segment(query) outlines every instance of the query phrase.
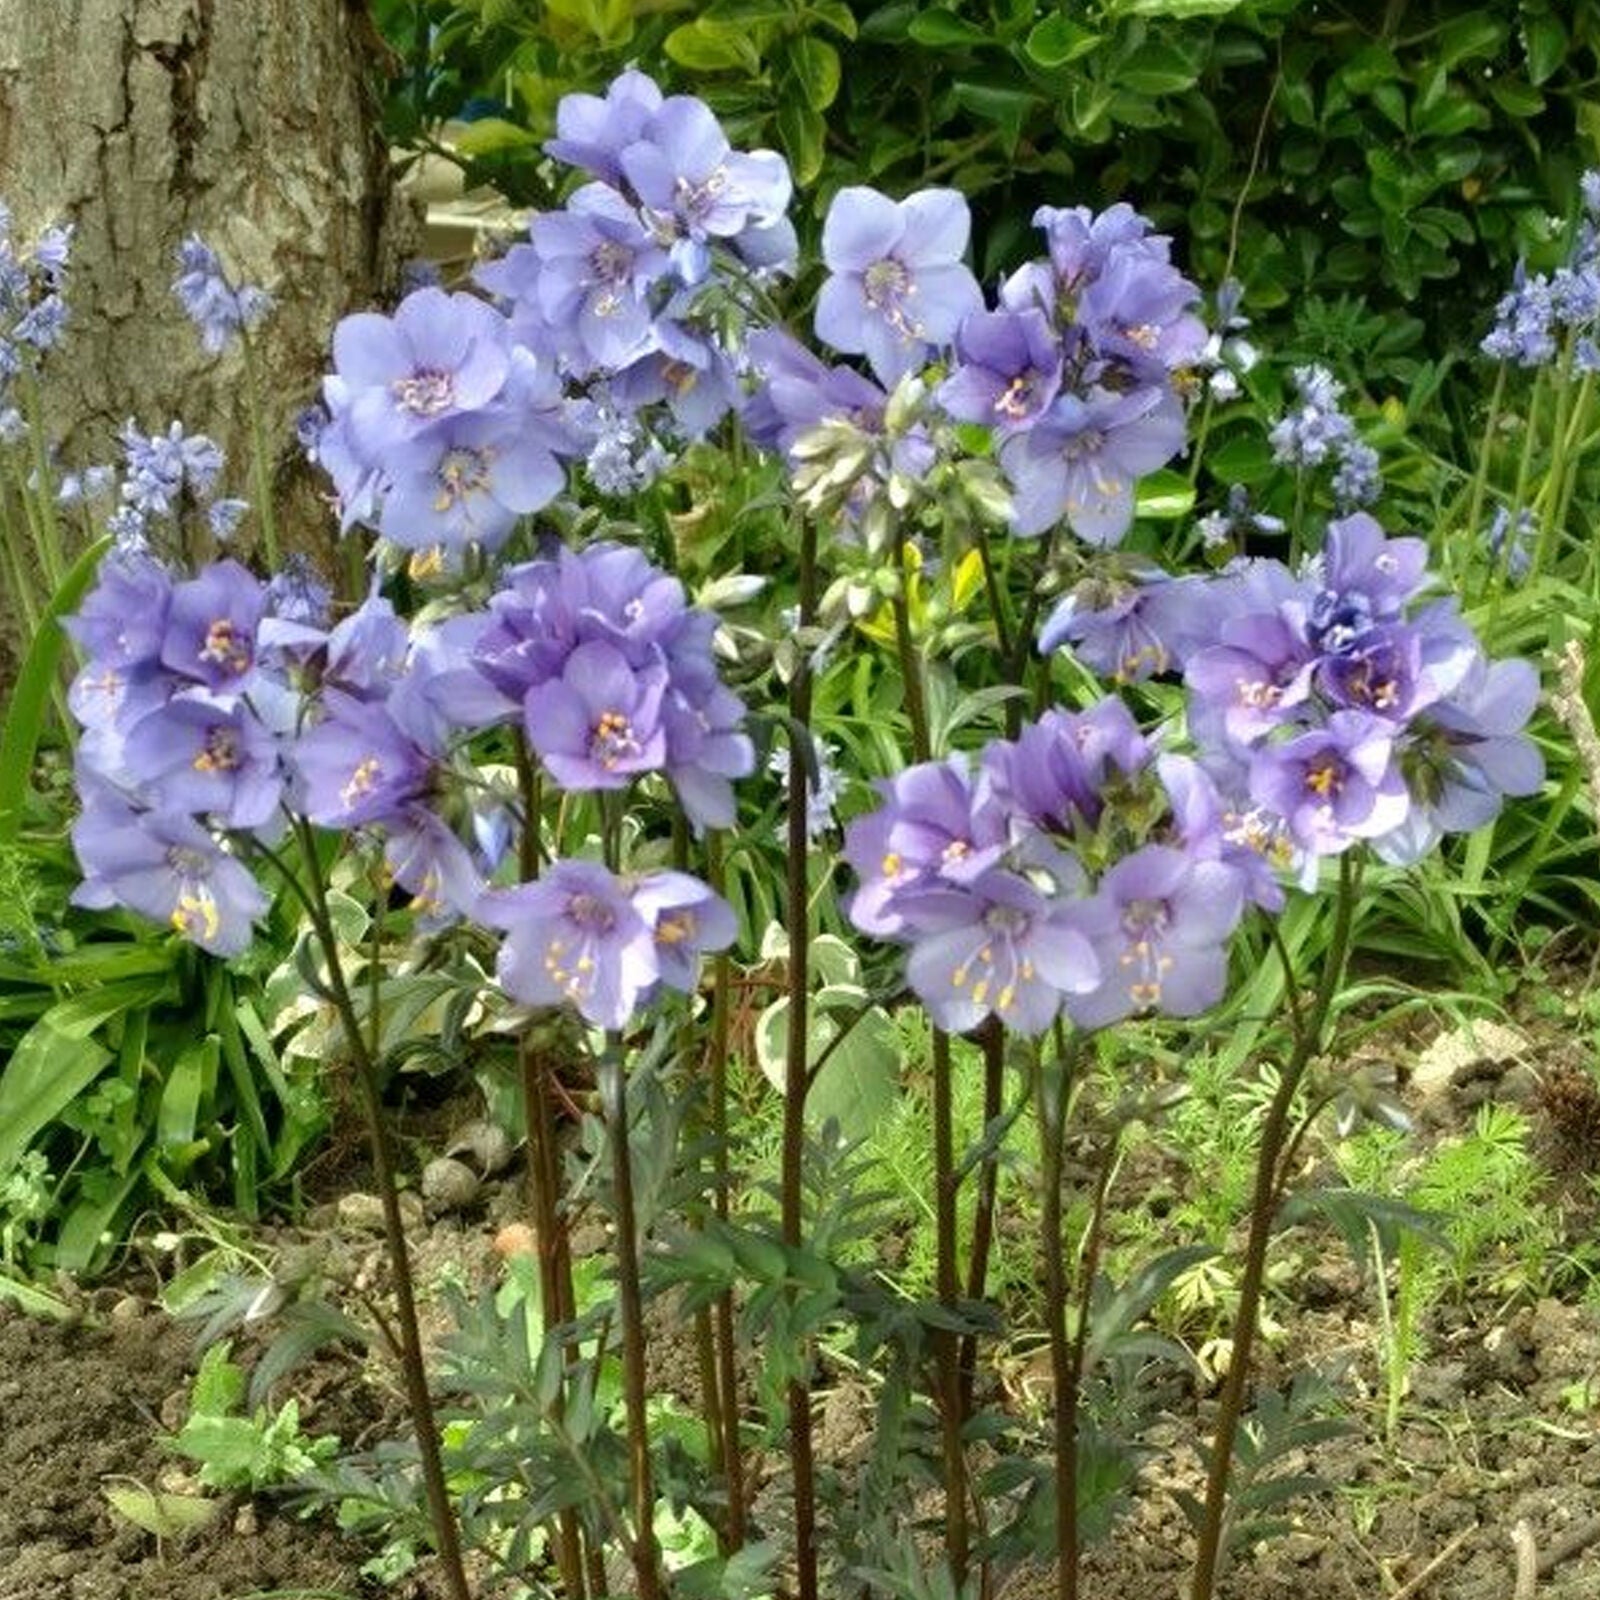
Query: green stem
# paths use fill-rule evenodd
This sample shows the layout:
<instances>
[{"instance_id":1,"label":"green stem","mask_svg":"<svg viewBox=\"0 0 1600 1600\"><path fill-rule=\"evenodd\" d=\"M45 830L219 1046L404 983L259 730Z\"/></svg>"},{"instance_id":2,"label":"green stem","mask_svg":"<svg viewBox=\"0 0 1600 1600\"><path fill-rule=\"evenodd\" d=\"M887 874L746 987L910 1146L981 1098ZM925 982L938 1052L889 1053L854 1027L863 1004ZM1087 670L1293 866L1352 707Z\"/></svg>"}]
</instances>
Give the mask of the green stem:
<instances>
[{"instance_id":1,"label":"green stem","mask_svg":"<svg viewBox=\"0 0 1600 1600\"><path fill-rule=\"evenodd\" d=\"M786 889L786 920L789 942L786 1077L782 1138L781 1221L784 1242L793 1249L802 1243L804 1120L808 1083L810 906L808 890L807 779L809 753L799 749L799 741L809 737L812 703L812 681L806 632L815 617L817 538L813 521L802 517L799 529L798 602L797 631L802 635L789 691L791 745L788 786ZM794 1514L796 1572L799 1600L819 1600L816 1534L815 1471L812 1439L810 1379L800 1376L788 1386L789 1446Z\"/></svg>"},{"instance_id":2,"label":"green stem","mask_svg":"<svg viewBox=\"0 0 1600 1600\"><path fill-rule=\"evenodd\" d=\"M1348 853L1340 858L1340 877L1333 929L1311 1012L1284 1069L1262 1129L1239 1302L1234 1321L1230 1361L1219 1402L1190 1600L1213 1600L1223 1549L1228 1485L1258 1325L1268 1246L1284 1180L1283 1157L1295 1095L1310 1063L1323 1048L1327 1026L1348 959L1360 873L1359 866Z\"/></svg>"},{"instance_id":3,"label":"green stem","mask_svg":"<svg viewBox=\"0 0 1600 1600\"><path fill-rule=\"evenodd\" d=\"M56 515L54 480L47 447L42 403L37 376L30 373L22 386L34 471L33 497L38 511L37 531L41 561L50 589L58 588L66 572L66 562Z\"/></svg>"},{"instance_id":4,"label":"green stem","mask_svg":"<svg viewBox=\"0 0 1600 1600\"><path fill-rule=\"evenodd\" d=\"M659 1551L654 1531L654 1494L647 1409L645 1339L639 1266L639 1245L633 1185L626 1077L619 1045L611 1040L601 1070L602 1095L612 1158L612 1174L616 1205L616 1266L623 1355L624 1404L627 1427L632 1534L630 1549L638 1600L664 1600Z\"/></svg>"},{"instance_id":5,"label":"green stem","mask_svg":"<svg viewBox=\"0 0 1600 1600\"><path fill-rule=\"evenodd\" d=\"M441 1458L438 1428L429 1389L407 1244L399 1206L393 1151L383 1106L377 1066L369 1050L344 973L314 833L309 823L297 818L295 826L301 842L307 880L303 885L274 851L263 851L279 867L307 910L327 965L328 989L354 1059L383 1214L386 1250L395 1280L396 1311L401 1336L402 1370L436 1544L451 1600L472 1600Z\"/></svg>"},{"instance_id":6,"label":"green stem","mask_svg":"<svg viewBox=\"0 0 1600 1600\"><path fill-rule=\"evenodd\" d=\"M1558 493L1553 492L1564 476L1566 461L1566 433L1574 402L1571 375L1575 343L1574 337L1569 333L1565 342L1558 372L1556 411L1551 437L1551 454L1540 496L1542 504L1534 556L1529 576L1543 576L1547 570L1557 532ZM1514 541L1513 530L1509 530L1506 547L1507 565Z\"/></svg>"},{"instance_id":7,"label":"green stem","mask_svg":"<svg viewBox=\"0 0 1600 1600\"><path fill-rule=\"evenodd\" d=\"M277 571L282 563L272 485L272 457L269 451L263 414L258 362L249 332L240 330L246 380L246 399L252 446L251 470L265 556L270 570Z\"/></svg>"},{"instance_id":8,"label":"green stem","mask_svg":"<svg viewBox=\"0 0 1600 1600\"><path fill-rule=\"evenodd\" d=\"M1497 433L1508 370L1507 364L1503 359L1497 366L1495 381L1491 393L1483 436L1480 446L1479 458L1473 478L1465 526L1466 541L1470 549L1480 536L1480 522L1493 453L1493 444Z\"/></svg>"}]
</instances>

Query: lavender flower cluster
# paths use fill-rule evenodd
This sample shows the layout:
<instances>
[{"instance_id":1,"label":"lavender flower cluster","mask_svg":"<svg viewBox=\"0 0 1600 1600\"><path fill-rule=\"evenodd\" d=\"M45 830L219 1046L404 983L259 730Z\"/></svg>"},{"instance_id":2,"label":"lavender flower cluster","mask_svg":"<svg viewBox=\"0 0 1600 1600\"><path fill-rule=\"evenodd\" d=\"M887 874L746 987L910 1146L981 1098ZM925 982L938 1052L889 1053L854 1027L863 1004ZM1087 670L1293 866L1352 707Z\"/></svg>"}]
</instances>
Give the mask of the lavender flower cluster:
<instances>
[{"instance_id":1,"label":"lavender flower cluster","mask_svg":"<svg viewBox=\"0 0 1600 1600\"><path fill-rule=\"evenodd\" d=\"M1510 291L1497 304L1494 326L1481 342L1481 351L1492 358L1526 368L1538 368L1554 362L1567 339L1572 341L1572 368L1581 373L1600 371L1600 207L1600 170L1585 173L1580 184L1583 212L1568 260L1552 273L1529 274L1524 263L1518 262Z\"/></svg>"},{"instance_id":2,"label":"lavender flower cluster","mask_svg":"<svg viewBox=\"0 0 1600 1600\"><path fill-rule=\"evenodd\" d=\"M1331 463L1335 468L1331 484L1337 509L1350 512L1375 502L1381 490L1378 453L1358 436L1353 421L1342 409L1343 387L1324 366L1313 365L1296 368L1292 376L1299 404L1276 423L1268 434L1274 461L1302 473Z\"/></svg>"},{"instance_id":3,"label":"lavender flower cluster","mask_svg":"<svg viewBox=\"0 0 1600 1600\"><path fill-rule=\"evenodd\" d=\"M883 806L850 826L846 853L862 881L849 910L860 930L908 945L907 980L942 1028L967 1030L991 1014L1023 1032L1038 1033L1061 1011L1087 1029L1145 1010L1187 1017L1217 1001L1226 979L1226 943L1246 905L1282 906L1281 874L1313 888L1321 859L1366 844L1391 863L1414 862L1446 833L1472 831L1495 817L1505 797L1537 792L1543 761L1524 729L1538 698L1537 674L1523 660L1490 661L1451 598L1427 599L1426 545L1416 538L1387 538L1375 520L1360 512L1330 525L1324 551L1297 573L1275 560L1238 561L1212 577L1173 578L1138 570L1108 604L1100 578L1069 598L1045 627L1043 646L1074 645L1081 659L1126 680L1180 671L1187 690L1186 728L1196 754L1155 753L1118 699L1083 714L1051 712L1014 742L990 745L976 762L916 767L881 786Z\"/></svg>"},{"instance_id":4,"label":"lavender flower cluster","mask_svg":"<svg viewBox=\"0 0 1600 1600\"><path fill-rule=\"evenodd\" d=\"M586 456L591 480L603 493L629 493L650 481L670 460L662 441L699 439L741 400L736 335L750 278L788 268L796 243L785 213L792 190L787 165L772 151L735 152L708 107L692 97L666 97L646 75L630 70L602 98L574 94L562 100L550 155L591 175L561 209L534 216L528 240L478 270L477 280L499 303L427 286L407 296L392 318L370 313L345 318L334 336L335 371L324 384L326 415L311 448L333 480L345 526L363 521L403 548L457 555L471 542L491 552L502 546L520 516L545 507L565 485L564 460Z\"/></svg>"},{"instance_id":5,"label":"lavender flower cluster","mask_svg":"<svg viewBox=\"0 0 1600 1600\"><path fill-rule=\"evenodd\" d=\"M816 301L817 338L841 353L864 355L880 383L893 387L941 357L949 369L929 397L935 415L992 429L1013 497L1011 525L1020 536L1038 536L1064 519L1078 537L1096 546L1118 543L1133 522L1135 483L1183 449L1185 422L1177 375L1203 356L1208 334L1196 314L1200 293L1172 264L1170 242L1125 203L1096 215L1084 208L1041 208L1034 220L1045 236L1049 254L1017 270L999 288L996 309L986 310L979 284L962 261L970 229L969 207L957 191L932 188L896 202L866 187L841 189L825 220L822 247L829 274ZM828 368L786 335L773 331L750 343L760 381L745 422L754 439L804 461L812 432L840 418L869 439L884 432L890 396L851 368ZM922 477L932 455L925 430L912 428L886 454L884 471Z\"/></svg>"},{"instance_id":6,"label":"lavender flower cluster","mask_svg":"<svg viewBox=\"0 0 1600 1600\"><path fill-rule=\"evenodd\" d=\"M179 583L148 555L115 555L70 627L87 658L69 694L85 732L75 758L84 805L73 838L85 875L79 903L132 908L220 956L240 953L268 902L244 860L278 842L295 815L330 829L381 833L387 869L425 919L464 915L513 930L502 965L506 989L535 1005L565 999L596 1025L618 1027L652 985L689 986L699 952L732 939L731 913L707 888L676 872L616 881L588 863L564 862L534 889L490 893L485 886L510 836L506 818L483 810L460 748L467 737L496 723L519 718L552 779L568 790L620 789L647 772L664 772L697 825L726 825L733 820L732 782L754 766L741 702L721 684L710 650L715 618L687 604L681 586L633 551L603 544L514 568L487 610L459 615L434 627L408 626L377 593L330 630L324 600L298 573L267 586L230 560ZM524 958L529 940L544 940L538 973Z\"/></svg>"}]
</instances>

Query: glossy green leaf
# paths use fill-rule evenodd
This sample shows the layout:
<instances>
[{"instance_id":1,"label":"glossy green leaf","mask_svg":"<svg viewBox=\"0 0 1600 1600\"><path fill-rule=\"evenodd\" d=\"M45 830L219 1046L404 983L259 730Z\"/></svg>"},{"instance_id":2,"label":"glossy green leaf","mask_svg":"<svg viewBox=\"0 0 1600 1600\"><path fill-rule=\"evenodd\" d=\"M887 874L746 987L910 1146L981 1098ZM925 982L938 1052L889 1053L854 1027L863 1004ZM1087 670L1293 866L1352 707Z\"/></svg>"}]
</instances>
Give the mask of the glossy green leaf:
<instances>
[{"instance_id":1,"label":"glossy green leaf","mask_svg":"<svg viewBox=\"0 0 1600 1600\"><path fill-rule=\"evenodd\" d=\"M804 186L814 181L821 169L824 151L825 124L820 114L814 110L799 96L789 95L780 103L777 116L778 131L797 184Z\"/></svg>"},{"instance_id":2,"label":"glossy green leaf","mask_svg":"<svg viewBox=\"0 0 1600 1600\"><path fill-rule=\"evenodd\" d=\"M858 29L856 18L846 0L808 0L806 14L834 31L847 40L853 40L857 37Z\"/></svg>"},{"instance_id":3,"label":"glossy green leaf","mask_svg":"<svg viewBox=\"0 0 1600 1600\"><path fill-rule=\"evenodd\" d=\"M1187 475L1168 469L1160 469L1139 481L1136 492L1136 512L1139 517L1156 520L1176 520L1186 516L1195 508L1196 492Z\"/></svg>"},{"instance_id":4,"label":"glossy green leaf","mask_svg":"<svg viewBox=\"0 0 1600 1600\"><path fill-rule=\"evenodd\" d=\"M1559 16L1547 12L1525 18L1522 29L1522 37L1527 63L1529 80L1534 86L1542 85L1552 77L1567 58L1569 43L1566 27Z\"/></svg>"},{"instance_id":5,"label":"glossy green leaf","mask_svg":"<svg viewBox=\"0 0 1600 1600\"><path fill-rule=\"evenodd\" d=\"M98 1077L112 1058L111 1052L97 1041L58 1030L47 1013L20 1041L0 1080L0 1175L9 1172L33 1138Z\"/></svg>"},{"instance_id":6,"label":"glossy green leaf","mask_svg":"<svg viewBox=\"0 0 1600 1600\"><path fill-rule=\"evenodd\" d=\"M987 44L993 42L988 32L963 18L941 8L920 12L909 24L906 31L909 37L916 42L931 48L954 48Z\"/></svg>"},{"instance_id":7,"label":"glossy green leaf","mask_svg":"<svg viewBox=\"0 0 1600 1600\"><path fill-rule=\"evenodd\" d=\"M1023 47L1025 55L1037 65L1046 69L1058 68L1092 52L1103 36L1060 12L1038 22L1030 32Z\"/></svg>"},{"instance_id":8,"label":"glossy green leaf","mask_svg":"<svg viewBox=\"0 0 1600 1600\"><path fill-rule=\"evenodd\" d=\"M682 66L697 71L718 71L741 67L753 72L760 69L759 53L747 32L736 25L702 17L679 26L666 37L663 47L668 56Z\"/></svg>"},{"instance_id":9,"label":"glossy green leaf","mask_svg":"<svg viewBox=\"0 0 1600 1600\"><path fill-rule=\"evenodd\" d=\"M827 110L837 97L841 79L840 55L833 45L815 35L799 35L789 41L787 49L788 61L791 72L800 85L809 106L818 113Z\"/></svg>"},{"instance_id":10,"label":"glossy green leaf","mask_svg":"<svg viewBox=\"0 0 1600 1600\"><path fill-rule=\"evenodd\" d=\"M1451 19L1442 26L1431 42L1431 50L1446 70L1452 70L1463 63L1495 54L1504 41L1508 30L1505 21L1485 10L1477 10Z\"/></svg>"},{"instance_id":11,"label":"glossy green leaf","mask_svg":"<svg viewBox=\"0 0 1600 1600\"><path fill-rule=\"evenodd\" d=\"M1137 94L1155 96L1178 92L1191 86L1199 76L1199 62L1196 56L1160 39L1152 39L1125 59L1117 68L1115 79L1117 87Z\"/></svg>"},{"instance_id":12,"label":"glossy green leaf","mask_svg":"<svg viewBox=\"0 0 1600 1600\"><path fill-rule=\"evenodd\" d=\"M51 689L56 682L65 636L58 620L74 612L93 579L110 541L109 537L92 545L72 566L48 604L13 685L0 736L0 849L17 839L38 746L46 720Z\"/></svg>"}]
</instances>

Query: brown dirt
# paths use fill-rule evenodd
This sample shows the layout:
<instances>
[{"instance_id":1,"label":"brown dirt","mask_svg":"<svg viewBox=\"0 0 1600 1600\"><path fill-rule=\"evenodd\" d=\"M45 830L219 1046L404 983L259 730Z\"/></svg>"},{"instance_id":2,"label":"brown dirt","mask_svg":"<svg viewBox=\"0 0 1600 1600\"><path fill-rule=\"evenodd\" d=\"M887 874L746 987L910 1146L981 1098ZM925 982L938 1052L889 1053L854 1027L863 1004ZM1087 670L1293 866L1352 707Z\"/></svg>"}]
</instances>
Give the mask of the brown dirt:
<instances>
[{"instance_id":1,"label":"brown dirt","mask_svg":"<svg viewBox=\"0 0 1600 1600\"><path fill-rule=\"evenodd\" d=\"M326 1523L307 1523L263 1500L225 1497L211 1526L185 1539L160 1541L121 1518L107 1503L102 1489L120 1478L157 1491L181 1463L159 1444L164 1407L171 1417L174 1395L185 1399L193 1366L191 1334L151 1312L95 1325L62 1326L29 1320L0 1304L0 1600L233 1600L272 1589L308 1589L353 1600L380 1592L358 1575L369 1552L337 1535ZM420 1600L427 1591L402 1586L384 1591L392 1600Z\"/></svg>"}]
</instances>

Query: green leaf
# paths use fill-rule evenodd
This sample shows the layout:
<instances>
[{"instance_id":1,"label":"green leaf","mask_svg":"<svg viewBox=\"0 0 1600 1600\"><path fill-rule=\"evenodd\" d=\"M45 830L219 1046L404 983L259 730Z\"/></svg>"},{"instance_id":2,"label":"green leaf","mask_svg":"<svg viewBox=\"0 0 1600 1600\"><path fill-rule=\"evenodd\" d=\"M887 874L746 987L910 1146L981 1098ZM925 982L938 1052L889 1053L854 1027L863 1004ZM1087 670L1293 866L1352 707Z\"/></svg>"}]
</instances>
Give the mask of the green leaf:
<instances>
[{"instance_id":1,"label":"green leaf","mask_svg":"<svg viewBox=\"0 0 1600 1600\"><path fill-rule=\"evenodd\" d=\"M993 42L989 33L971 22L943 9L933 9L922 12L911 21L906 31L910 38L920 44L937 49L989 44Z\"/></svg>"},{"instance_id":2,"label":"green leaf","mask_svg":"<svg viewBox=\"0 0 1600 1600\"><path fill-rule=\"evenodd\" d=\"M1101 41L1102 36L1063 14L1057 13L1038 22L1030 32L1022 48L1029 59L1042 68L1051 69L1065 65L1091 52Z\"/></svg>"},{"instance_id":3,"label":"green leaf","mask_svg":"<svg viewBox=\"0 0 1600 1600\"><path fill-rule=\"evenodd\" d=\"M820 114L814 110L801 98L791 95L780 101L777 117L778 130L797 184L803 186L814 181L821 169L824 154L825 124Z\"/></svg>"},{"instance_id":4,"label":"green leaf","mask_svg":"<svg viewBox=\"0 0 1600 1600\"><path fill-rule=\"evenodd\" d=\"M92 1173L84 1179L80 1196L68 1209L60 1224L54 1250L54 1260L57 1267L69 1272L88 1271L95 1263L96 1257L113 1242L108 1236L114 1220L144 1175L139 1168L135 1167L112 1182L93 1183L95 1177L110 1178L110 1172Z\"/></svg>"},{"instance_id":5,"label":"green leaf","mask_svg":"<svg viewBox=\"0 0 1600 1600\"><path fill-rule=\"evenodd\" d=\"M202 1529L214 1520L221 1507L220 1501L198 1496L155 1492L137 1484L113 1484L102 1489L106 1500L118 1515L158 1539L179 1540Z\"/></svg>"},{"instance_id":6,"label":"green leaf","mask_svg":"<svg viewBox=\"0 0 1600 1600\"><path fill-rule=\"evenodd\" d=\"M1538 116L1545 110L1546 98L1539 90L1528 83L1515 79L1490 82L1489 93L1502 110L1514 118L1526 119Z\"/></svg>"},{"instance_id":7,"label":"green leaf","mask_svg":"<svg viewBox=\"0 0 1600 1600\"><path fill-rule=\"evenodd\" d=\"M1522 33L1530 83L1535 86L1544 84L1558 69L1566 59L1569 47L1566 27L1558 16L1546 13L1525 18Z\"/></svg>"},{"instance_id":8,"label":"green leaf","mask_svg":"<svg viewBox=\"0 0 1600 1600\"><path fill-rule=\"evenodd\" d=\"M1431 50L1447 72L1466 61L1495 54L1505 39L1508 24L1486 11L1480 10L1453 18L1440 28L1431 43Z\"/></svg>"},{"instance_id":9,"label":"green leaf","mask_svg":"<svg viewBox=\"0 0 1600 1600\"><path fill-rule=\"evenodd\" d=\"M0 734L0 849L14 842L18 836L39 741L45 721L50 693L56 677L65 636L58 619L74 612L112 541L108 537L93 544L72 566L48 604L17 677Z\"/></svg>"},{"instance_id":10,"label":"green leaf","mask_svg":"<svg viewBox=\"0 0 1600 1600\"><path fill-rule=\"evenodd\" d=\"M703 17L675 28L665 39L663 47L669 58L694 71L717 71L742 67L753 73L760 70L760 54L747 31L734 25Z\"/></svg>"},{"instance_id":11,"label":"green leaf","mask_svg":"<svg viewBox=\"0 0 1600 1600\"><path fill-rule=\"evenodd\" d=\"M1128 56L1117 69L1115 76L1116 87L1141 95L1157 96L1181 91L1191 86L1199 76L1199 63L1195 56L1161 40L1152 40Z\"/></svg>"},{"instance_id":12,"label":"green leaf","mask_svg":"<svg viewBox=\"0 0 1600 1600\"><path fill-rule=\"evenodd\" d=\"M851 985L826 985L813 996L807 1045L807 1065L813 1069L825 1050L830 1052L808 1091L807 1118L818 1124L834 1119L848 1139L870 1132L892 1108L899 1090L899 1041L892 1018L879 1006L865 1008L866 992ZM786 996L767 1007L758 1020L755 1043L758 1063L768 1080L781 1089L788 1079L787 1032L789 1001ZM842 1028L850 1030L839 1045L829 1050Z\"/></svg>"},{"instance_id":13,"label":"green leaf","mask_svg":"<svg viewBox=\"0 0 1600 1600\"><path fill-rule=\"evenodd\" d=\"M825 111L836 99L840 85L841 67L839 54L833 45L812 35L799 35L789 40L787 54L791 72L800 85L809 106L817 112Z\"/></svg>"},{"instance_id":14,"label":"green leaf","mask_svg":"<svg viewBox=\"0 0 1600 1600\"><path fill-rule=\"evenodd\" d=\"M218 1038L212 1035L188 1046L179 1056L168 1076L163 1090L158 1117L158 1141L168 1150L185 1150L195 1143L201 1105L215 1079L219 1053Z\"/></svg>"},{"instance_id":15,"label":"green leaf","mask_svg":"<svg viewBox=\"0 0 1600 1600\"><path fill-rule=\"evenodd\" d=\"M0 1176L9 1171L35 1136L101 1074L113 1054L91 1035L116 1013L151 1003L168 991L165 979L135 979L76 996L55 1004L19 1041L0 1079Z\"/></svg>"},{"instance_id":16,"label":"green leaf","mask_svg":"<svg viewBox=\"0 0 1600 1600\"><path fill-rule=\"evenodd\" d=\"M809 0L805 13L848 40L855 40L858 31L855 17L846 0Z\"/></svg>"},{"instance_id":17,"label":"green leaf","mask_svg":"<svg viewBox=\"0 0 1600 1600\"><path fill-rule=\"evenodd\" d=\"M1014 150L1023 125L1040 100L1038 95L1023 89L983 84L968 80L959 80L955 86L955 95L959 103L979 116L999 126L1010 148Z\"/></svg>"},{"instance_id":18,"label":"green leaf","mask_svg":"<svg viewBox=\"0 0 1600 1600\"><path fill-rule=\"evenodd\" d=\"M1196 496L1194 487L1186 475L1169 469L1160 469L1139 481L1136 493L1136 514L1140 517L1157 520L1175 520L1187 516L1194 508Z\"/></svg>"},{"instance_id":19,"label":"green leaf","mask_svg":"<svg viewBox=\"0 0 1600 1600\"><path fill-rule=\"evenodd\" d=\"M450 141L458 153L471 159L537 147L540 142L538 136L528 129L505 119L486 117L467 124Z\"/></svg>"},{"instance_id":20,"label":"green leaf","mask_svg":"<svg viewBox=\"0 0 1600 1600\"><path fill-rule=\"evenodd\" d=\"M1183 20L1195 18L1223 16L1235 11L1243 4L1243 0L1125 0L1111 8L1115 14Z\"/></svg>"}]
</instances>

